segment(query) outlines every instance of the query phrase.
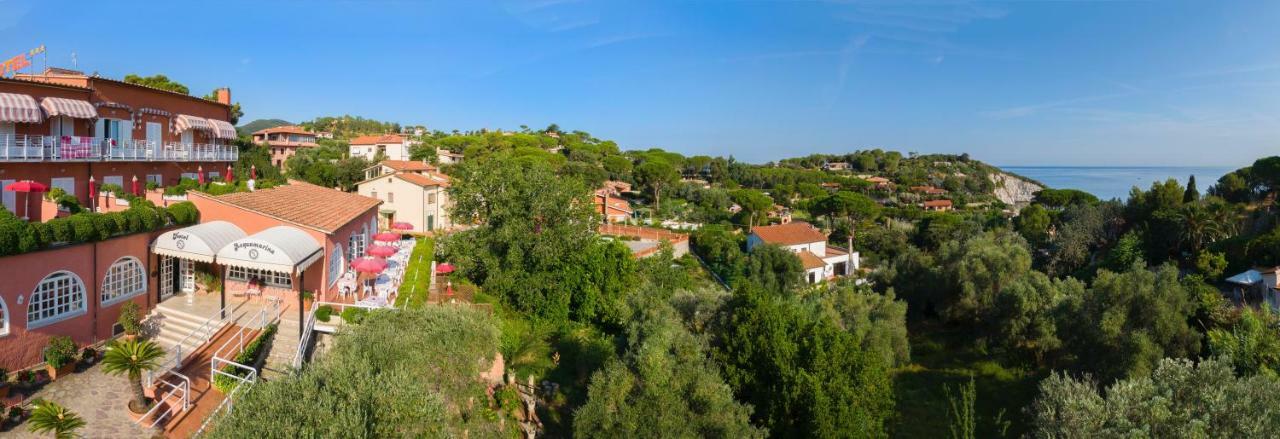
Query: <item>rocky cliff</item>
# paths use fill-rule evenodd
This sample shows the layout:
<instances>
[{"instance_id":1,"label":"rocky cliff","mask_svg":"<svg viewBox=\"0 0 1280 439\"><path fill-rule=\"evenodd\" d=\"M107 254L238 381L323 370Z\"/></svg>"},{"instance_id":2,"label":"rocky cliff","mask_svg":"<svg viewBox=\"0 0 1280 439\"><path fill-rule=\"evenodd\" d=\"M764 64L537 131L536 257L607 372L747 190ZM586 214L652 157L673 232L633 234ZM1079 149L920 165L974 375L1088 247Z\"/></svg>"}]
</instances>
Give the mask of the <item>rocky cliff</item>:
<instances>
[{"instance_id":1,"label":"rocky cliff","mask_svg":"<svg viewBox=\"0 0 1280 439\"><path fill-rule=\"evenodd\" d=\"M1003 202L1009 205L1020 208L1028 204L1043 187L1039 185L1013 175L998 172L988 175L994 184L994 195Z\"/></svg>"}]
</instances>

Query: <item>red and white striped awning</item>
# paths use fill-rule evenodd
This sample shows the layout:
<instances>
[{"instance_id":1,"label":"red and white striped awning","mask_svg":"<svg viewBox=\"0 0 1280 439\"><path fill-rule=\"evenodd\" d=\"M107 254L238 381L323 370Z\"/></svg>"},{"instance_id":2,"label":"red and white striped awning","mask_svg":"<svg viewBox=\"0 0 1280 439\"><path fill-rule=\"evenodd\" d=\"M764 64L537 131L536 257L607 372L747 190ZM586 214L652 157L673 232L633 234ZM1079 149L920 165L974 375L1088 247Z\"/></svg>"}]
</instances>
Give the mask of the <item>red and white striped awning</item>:
<instances>
[{"instance_id":1,"label":"red and white striped awning","mask_svg":"<svg viewBox=\"0 0 1280 439\"><path fill-rule=\"evenodd\" d=\"M203 118L182 114L178 114L174 120L173 129L175 133L180 133L191 129L214 132L213 125L209 123L209 121Z\"/></svg>"},{"instance_id":2,"label":"red and white striped awning","mask_svg":"<svg viewBox=\"0 0 1280 439\"><path fill-rule=\"evenodd\" d=\"M43 119L40 107L32 97L28 95L5 93L0 93L0 122L38 123Z\"/></svg>"},{"instance_id":3,"label":"red and white striped awning","mask_svg":"<svg viewBox=\"0 0 1280 439\"><path fill-rule=\"evenodd\" d=\"M87 101L63 98L47 97L42 99L40 106L45 112L47 117L64 116L81 119L94 119L98 118L98 113L95 107Z\"/></svg>"},{"instance_id":4,"label":"red and white striped awning","mask_svg":"<svg viewBox=\"0 0 1280 439\"><path fill-rule=\"evenodd\" d=\"M228 122L215 119L206 119L214 128L214 133L215 137L223 139L233 139L237 138L237 133L235 127Z\"/></svg>"}]
</instances>

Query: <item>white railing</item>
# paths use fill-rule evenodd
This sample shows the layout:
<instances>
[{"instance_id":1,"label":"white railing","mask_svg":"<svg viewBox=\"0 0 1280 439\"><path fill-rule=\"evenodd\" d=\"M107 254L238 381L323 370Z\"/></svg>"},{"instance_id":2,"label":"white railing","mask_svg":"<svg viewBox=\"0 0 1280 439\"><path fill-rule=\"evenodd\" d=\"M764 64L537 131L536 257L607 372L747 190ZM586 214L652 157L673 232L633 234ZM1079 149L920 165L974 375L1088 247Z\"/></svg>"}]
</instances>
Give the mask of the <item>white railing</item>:
<instances>
[{"instance_id":1,"label":"white railing","mask_svg":"<svg viewBox=\"0 0 1280 439\"><path fill-rule=\"evenodd\" d=\"M237 161L238 149L235 145L206 144L141 140L129 141L78 136L54 136L11 134L2 134L0 138L0 161L208 161Z\"/></svg>"},{"instance_id":2,"label":"white railing","mask_svg":"<svg viewBox=\"0 0 1280 439\"><path fill-rule=\"evenodd\" d=\"M145 427L153 428L166 418L176 413L180 413L189 409L190 405L190 378L174 371L170 373L181 380L177 385L164 380L158 381L158 383L168 387L168 391L161 397L155 398L155 403L151 409L136 420L135 424L142 425L146 419L151 418L152 422ZM155 394L159 395L161 387L157 386ZM166 410L162 413L157 413L162 407ZM171 401L176 398L178 403Z\"/></svg>"},{"instance_id":3,"label":"white railing","mask_svg":"<svg viewBox=\"0 0 1280 439\"><path fill-rule=\"evenodd\" d=\"M229 320L225 317L230 307L224 307L211 316L174 345L172 355L154 371L149 371L145 379L144 386L149 387L153 384L155 376L180 369L185 357L202 345Z\"/></svg>"},{"instance_id":4,"label":"white railing","mask_svg":"<svg viewBox=\"0 0 1280 439\"><path fill-rule=\"evenodd\" d=\"M397 309L395 308L386 308L375 306L359 304L351 304L331 302L325 302L315 301L312 305L309 310L300 329L301 335L297 350L291 364L295 370L300 370L305 356L305 351L309 343L316 324L316 319L315 314L319 307L327 305L334 309L334 314L340 314L347 307L362 308L367 310L386 309Z\"/></svg>"},{"instance_id":5,"label":"white railing","mask_svg":"<svg viewBox=\"0 0 1280 439\"><path fill-rule=\"evenodd\" d=\"M196 438L201 436L211 423L215 419L220 416L223 412L229 412L233 409L235 397L242 391L248 391L256 382L256 369L251 374L243 379L239 377L234 377L240 381L226 396L212 412L205 418L200 427L191 437Z\"/></svg>"}]
</instances>

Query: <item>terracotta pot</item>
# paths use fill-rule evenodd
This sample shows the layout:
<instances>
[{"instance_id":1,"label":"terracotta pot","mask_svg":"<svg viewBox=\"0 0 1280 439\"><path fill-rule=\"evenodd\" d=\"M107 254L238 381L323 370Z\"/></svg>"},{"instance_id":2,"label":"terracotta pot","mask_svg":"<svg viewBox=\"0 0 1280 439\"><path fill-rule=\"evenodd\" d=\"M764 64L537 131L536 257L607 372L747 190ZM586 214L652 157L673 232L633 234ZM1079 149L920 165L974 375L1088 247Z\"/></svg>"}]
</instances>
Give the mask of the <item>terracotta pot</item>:
<instances>
[{"instance_id":1,"label":"terracotta pot","mask_svg":"<svg viewBox=\"0 0 1280 439\"><path fill-rule=\"evenodd\" d=\"M64 375L68 375L74 372L74 368L75 364L72 362L67 363L69 364L65 364L61 367L55 369L52 366L46 365L46 369L49 375L51 381L56 379L60 376Z\"/></svg>"}]
</instances>

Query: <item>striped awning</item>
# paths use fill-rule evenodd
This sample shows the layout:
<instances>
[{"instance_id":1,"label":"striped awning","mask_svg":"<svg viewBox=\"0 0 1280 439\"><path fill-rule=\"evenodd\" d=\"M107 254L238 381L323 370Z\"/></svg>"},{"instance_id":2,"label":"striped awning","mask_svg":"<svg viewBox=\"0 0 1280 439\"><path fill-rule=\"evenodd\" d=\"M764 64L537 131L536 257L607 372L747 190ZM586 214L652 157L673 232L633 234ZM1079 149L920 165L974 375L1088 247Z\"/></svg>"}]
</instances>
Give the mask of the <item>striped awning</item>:
<instances>
[{"instance_id":1,"label":"striped awning","mask_svg":"<svg viewBox=\"0 0 1280 439\"><path fill-rule=\"evenodd\" d=\"M215 119L206 119L214 128L213 134L214 132L215 137L223 139L233 139L237 138L236 128L228 122Z\"/></svg>"},{"instance_id":2,"label":"striped awning","mask_svg":"<svg viewBox=\"0 0 1280 439\"><path fill-rule=\"evenodd\" d=\"M42 118L40 107L32 97L28 95L5 93L0 93L0 122L37 123L41 122Z\"/></svg>"},{"instance_id":3,"label":"striped awning","mask_svg":"<svg viewBox=\"0 0 1280 439\"><path fill-rule=\"evenodd\" d=\"M95 119L99 117L96 109L92 104L87 101L72 99L51 97L47 97L41 100L41 107L45 112L47 117L64 116L81 119Z\"/></svg>"},{"instance_id":4,"label":"striped awning","mask_svg":"<svg viewBox=\"0 0 1280 439\"><path fill-rule=\"evenodd\" d=\"M175 121L173 126L174 132L179 133L193 129L213 132L214 130L213 125L209 123L209 121L203 118L182 114L180 114L175 117Z\"/></svg>"},{"instance_id":5,"label":"striped awning","mask_svg":"<svg viewBox=\"0 0 1280 439\"><path fill-rule=\"evenodd\" d=\"M171 117L171 113L167 111L148 107L143 107L139 109L140 113L156 115L166 117Z\"/></svg>"}]
</instances>

